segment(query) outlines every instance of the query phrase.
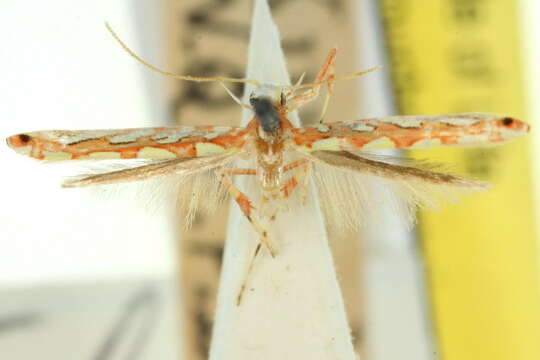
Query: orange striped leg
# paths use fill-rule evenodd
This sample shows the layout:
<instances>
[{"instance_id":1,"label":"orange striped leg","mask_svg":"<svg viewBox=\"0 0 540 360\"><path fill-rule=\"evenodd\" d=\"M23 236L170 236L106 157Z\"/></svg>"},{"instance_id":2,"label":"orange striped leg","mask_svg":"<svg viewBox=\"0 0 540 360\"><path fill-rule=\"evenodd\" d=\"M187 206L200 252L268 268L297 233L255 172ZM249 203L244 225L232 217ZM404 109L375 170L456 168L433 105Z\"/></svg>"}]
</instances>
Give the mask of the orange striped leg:
<instances>
[{"instance_id":1,"label":"orange striped leg","mask_svg":"<svg viewBox=\"0 0 540 360\"><path fill-rule=\"evenodd\" d=\"M251 201L248 196L240 191L232 182L230 177L227 173L231 174L238 170L244 171L252 169L228 169L217 172L221 175L220 181L228 192L236 202L243 213L254 229L261 237L261 241L267 248L272 256L275 257L277 253L276 247L268 236L268 232L262 226L252 213L255 208L252 206Z\"/></svg>"},{"instance_id":2,"label":"orange striped leg","mask_svg":"<svg viewBox=\"0 0 540 360\"><path fill-rule=\"evenodd\" d=\"M300 160L293 161L287 164L283 167L283 172L287 172L297 168L310 162L310 160L306 159L298 159Z\"/></svg>"},{"instance_id":3,"label":"orange striped leg","mask_svg":"<svg viewBox=\"0 0 540 360\"><path fill-rule=\"evenodd\" d=\"M321 124L327 109L332 91L333 91L335 75L335 58L337 54L337 48L331 49L326 61L319 73L318 79L317 81L327 80L326 87L327 85L327 90L325 98L321 112L320 120Z\"/></svg>"},{"instance_id":4,"label":"orange striped leg","mask_svg":"<svg viewBox=\"0 0 540 360\"><path fill-rule=\"evenodd\" d=\"M320 117L319 122L322 123L327 110L331 95L333 91L335 76L334 65L332 64L331 68L330 73L327 77L328 82L326 83L327 87L327 92L326 92L324 101Z\"/></svg>"},{"instance_id":5,"label":"orange striped leg","mask_svg":"<svg viewBox=\"0 0 540 360\"><path fill-rule=\"evenodd\" d=\"M327 88L330 93L333 88L333 81L332 81L335 77L334 71L335 67L334 63L337 53L337 49L333 47L330 51L325 61L314 82L315 83L322 82L326 80L331 80L327 84ZM321 85L315 85L311 89L293 97L293 98L299 105L298 107L305 103L310 101L318 97L320 90ZM322 116L324 116L329 100L329 94L327 94L323 108L323 112Z\"/></svg>"},{"instance_id":6,"label":"orange striped leg","mask_svg":"<svg viewBox=\"0 0 540 360\"><path fill-rule=\"evenodd\" d=\"M268 218L272 221L276 219L278 212L285 212L289 210L287 199L291 190L297 186L296 182L299 177L295 175L285 181L285 184L275 191L268 193L263 193L261 199L259 211L259 215ZM300 160L293 161L283 166L283 174L298 168L310 162L308 159L298 159ZM266 208L265 205L270 201L276 201L277 206L275 206L267 212L265 212Z\"/></svg>"},{"instance_id":7,"label":"orange striped leg","mask_svg":"<svg viewBox=\"0 0 540 360\"><path fill-rule=\"evenodd\" d=\"M252 209L251 202L248 197L237 189L227 175L256 175L256 169L243 169L237 168L235 169L224 169L220 171L222 177L221 180L222 184L226 187L228 191L235 200L246 217L250 222L256 231L260 234L262 241L258 243L251 258L246 275L238 293L237 298L236 305L240 307L245 290L256 259L260 251L263 242L273 257L275 257L276 252L274 247L267 235L267 233L250 214ZM245 210L246 206L242 204L247 204L247 214Z\"/></svg>"},{"instance_id":8,"label":"orange striped leg","mask_svg":"<svg viewBox=\"0 0 540 360\"><path fill-rule=\"evenodd\" d=\"M233 169L223 169L219 171L220 173L230 175L256 175L256 171L255 169L247 168L235 168Z\"/></svg>"},{"instance_id":9,"label":"orange striped leg","mask_svg":"<svg viewBox=\"0 0 540 360\"><path fill-rule=\"evenodd\" d=\"M305 205L307 198L307 180L311 171L312 166L309 160L302 159L290 163L284 166L284 172L299 168L299 169L295 174L290 177L274 196L274 199L278 201L278 206L273 209L267 217L271 220L275 220L277 216L278 212L286 212L289 208L289 203L288 199L294 190L299 187L303 190L300 196L302 204ZM268 199L262 198L262 204Z\"/></svg>"},{"instance_id":10,"label":"orange striped leg","mask_svg":"<svg viewBox=\"0 0 540 360\"><path fill-rule=\"evenodd\" d=\"M307 198L306 185L307 187L307 180L312 170L312 165L306 159L303 163L298 163L303 160L299 160L296 168L301 167L298 171L288 179L281 189L283 193L284 198L288 198L292 193L295 189L299 187L304 190L302 194L302 201L304 205ZM292 163L288 165L292 165Z\"/></svg>"}]
</instances>

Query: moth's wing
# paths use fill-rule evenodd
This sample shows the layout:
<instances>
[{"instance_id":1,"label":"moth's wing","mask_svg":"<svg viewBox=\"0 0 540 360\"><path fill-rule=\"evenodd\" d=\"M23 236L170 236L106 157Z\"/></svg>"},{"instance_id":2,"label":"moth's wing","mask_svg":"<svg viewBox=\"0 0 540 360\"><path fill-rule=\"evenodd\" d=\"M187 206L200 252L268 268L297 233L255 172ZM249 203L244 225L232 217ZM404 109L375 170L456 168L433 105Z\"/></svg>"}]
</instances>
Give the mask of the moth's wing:
<instances>
[{"instance_id":1,"label":"moth's wing","mask_svg":"<svg viewBox=\"0 0 540 360\"><path fill-rule=\"evenodd\" d=\"M207 213L212 212L226 197L226 191L221 184L215 170L226 168L232 164L238 156L240 152L232 152L225 154L195 158L164 160L156 160L144 163L138 162L130 167L104 172L76 176L66 181L63 186L71 188L97 186L98 192L108 195L112 193L126 193L130 197L134 196L143 200L147 208L161 206L165 203L177 202L180 209L185 212L184 226L189 226L193 220L196 213L200 211ZM123 166L121 162L115 162L115 166ZM100 167L100 171L104 171L105 167ZM119 184L123 186L115 186Z\"/></svg>"},{"instance_id":2,"label":"moth's wing","mask_svg":"<svg viewBox=\"0 0 540 360\"><path fill-rule=\"evenodd\" d=\"M241 127L213 126L178 126L174 127L140 128L134 129L84 130L56 130L31 132L14 135L7 138L7 145L18 153L38 159L54 161L63 160L145 159L156 160L183 158L201 157L229 152L241 148L244 144L248 130Z\"/></svg>"},{"instance_id":3,"label":"moth's wing","mask_svg":"<svg viewBox=\"0 0 540 360\"><path fill-rule=\"evenodd\" d=\"M375 149L404 149L453 146L482 146L498 144L516 137L526 134L529 130L529 125L519 120L501 115L473 113L466 114L398 116L360 119L349 121L327 123L292 129L293 142L307 151L325 150L330 151L369 151Z\"/></svg>"},{"instance_id":4,"label":"moth's wing","mask_svg":"<svg viewBox=\"0 0 540 360\"><path fill-rule=\"evenodd\" d=\"M329 220L330 224L336 227L356 227L362 223L363 215L369 212L376 216L380 213L383 217L382 208L389 208L401 218L406 225L411 226L415 223L415 212L420 207L436 208L441 200L454 200L461 194L484 189L490 186L484 182L469 180L453 175L436 171L438 166L430 163L405 160L405 164L397 164L398 158L367 154L363 156L344 151L315 151L305 154L314 162L314 178L321 197L321 201Z\"/></svg>"},{"instance_id":5,"label":"moth's wing","mask_svg":"<svg viewBox=\"0 0 540 360\"><path fill-rule=\"evenodd\" d=\"M101 184L96 191L107 196L118 193L127 195L131 198L140 199L150 206L170 202L171 198L175 198L188 209L188 222L192 219L197 208L206 209L214 207L224 196L224 192L214 172L215 168L226 167L242 150L249 132L246 128L218 126L179 126L150 128L95 130L57 130L22 133L7 138L7 145L20 154L41 160L52 161L62 164L69 163L79 168L82 164L78 161L67 162L58 160L85 160L82 166L91 173L67 180L64 187L82 187ZM144 179L142 185L133 185ZM122 182L122 186L114 185Z\"/></svg>"},{"instance_id":6,"label":"moth's wing","mask_svg":"<svg viewBox=\"0 0 540 360\"><path fill-rule=\"evenodd\" d=\"M169 160L158 160L144 165L113 171L90 175L84 175L65 181L63 187L79 187L101 185L138 181L167 176L187 176L213 169L218 167L222 167L233 160L236 154L231 153L212 156L193 158L181 158Z\"/></svg>"}]
</instances>

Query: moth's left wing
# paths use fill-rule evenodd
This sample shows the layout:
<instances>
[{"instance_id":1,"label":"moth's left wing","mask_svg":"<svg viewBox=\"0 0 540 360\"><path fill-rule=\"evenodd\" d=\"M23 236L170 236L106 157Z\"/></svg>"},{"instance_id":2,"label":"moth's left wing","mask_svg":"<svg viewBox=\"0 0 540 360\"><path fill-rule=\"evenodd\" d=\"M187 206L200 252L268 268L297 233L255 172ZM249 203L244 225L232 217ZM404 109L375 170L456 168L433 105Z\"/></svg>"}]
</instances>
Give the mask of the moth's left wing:
<instances>
[{"instance_id":1,"label":"moth's left wing","mask_svg":"<svg viewBox=\"0 0 540 360\"><path fill-rule=\"evenodd\" d=\"M89 175L78 176L64 182L63 187L80 187L123 183L128 182L147 180L160 177L173 176L182 177L204 172L224 166L231 162L237 157L237 153L228 153L211 156L194 158L183 158L168 160L158 160L154 161L149 164L113 171Z\"/></svg>"},{"instance_id":2,"label":"moth's left wing","mask_svg":"<svg viewBox=\"0 0 540 360\"><path fill-rule=\"evenodd\" d=\"M239 127L215 126L178 126L173 127L97 130L80 130L76 131L62 130L41 131L18 134L7 138L7 144L18 153L42 160L74 160L78 159L91 160L114 159L145 159L158 160L184 158L192 158L232 152L242 147L246 140L247 129Z\"/></svg>"},{"instance_id":3,"label":"moth's left wing","mask_svg":"<svg viewBox=\"0 0 540 360\"><path fill-rule=\"evenodd\" d=\"M292 129L293 137L293 143L303 151L315 151L319 150L336 151L349 151L354 152L375 149L404 149L449 146L481 146L497 144L528 133L529 128L527 124L519 120L505 116L488 114L472 113L468 114L460 114L425 116L396 116L376 118L370 118L341 122L328 123Z\"/></svg>"}]
</instances>

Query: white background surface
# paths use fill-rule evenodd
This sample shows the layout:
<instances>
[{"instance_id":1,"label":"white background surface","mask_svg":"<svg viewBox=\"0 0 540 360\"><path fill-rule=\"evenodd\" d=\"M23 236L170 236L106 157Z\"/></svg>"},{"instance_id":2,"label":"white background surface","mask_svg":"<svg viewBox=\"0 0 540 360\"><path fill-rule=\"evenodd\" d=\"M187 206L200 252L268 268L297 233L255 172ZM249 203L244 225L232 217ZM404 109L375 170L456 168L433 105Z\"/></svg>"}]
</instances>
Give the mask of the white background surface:
<instances>
[{"instance_id":1,"label":"white background surface","mask_svg":"<svg viewBox=\"0 0 540 360\"><path fill-rule=\"evenodd\" d=\"M178 306L176 292L176 227L166 203L151 213L145 209L144 199L130 199L130 193L105 198L90 191L60 189L62 175L73 175L73 169L60 169L19 156L5 146L3 140L0 146L1 179L0 188L0 329L0 358L17 360L36 359L177 359L182 336L178 329ZM134 0L95 1L52 0L48 1L0 1L0 139L24 131L54 129L115 128L163 125L166 120L159 106L160 93L150 91L157 79L123 52L104 27L105 19L110 22L126 42L148 57L156 46L152 43L157 27L144 26L161 14L158 7ZM139 13L143 13L148 23L136 22Z\"/></svg>"},{"instance_id":2,"label":"white background surface","mask_svg":"<svg viewBox=\"0 0 540 360\"><path fill-rule=\"evenodd\" d=\"M103 21L108 20L132 47L142 49L137 31L145 32L145 28L137 28L133 13L135 1L78 1L64 0L23 2L2 0L0 15L0 78L0 138L23 131L49 129L118 128L163 124L165 120L155 113L151 114L144 74L149 73L123 52L104 28ZM0 160L3 169L0 191L0 286L31 286L48 283L121 278L136 276L162 276L173 272L175 252L173 227L164 209L150 215L139 203L126 201L126 196L103 199L85 191L60 189L61 176L66 174L15 154L2 143L0 147Z\"/></svg>"}]
</instances>

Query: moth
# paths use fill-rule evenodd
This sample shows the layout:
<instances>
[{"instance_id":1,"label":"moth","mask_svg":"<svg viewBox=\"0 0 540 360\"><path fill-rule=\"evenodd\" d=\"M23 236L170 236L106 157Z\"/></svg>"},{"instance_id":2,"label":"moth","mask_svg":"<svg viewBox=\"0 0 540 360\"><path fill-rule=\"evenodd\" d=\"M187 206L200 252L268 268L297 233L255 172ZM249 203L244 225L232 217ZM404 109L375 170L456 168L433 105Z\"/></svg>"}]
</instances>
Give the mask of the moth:
<instances>
[{"instance_id":1,"label":"moth","mask_svg":"<svg viewBox=\"0 0 540 360\"><path fill-rule=\"evenodd\" d=\"M254 112L251 121L244 127L206 125L82 131L54 130L22 133L7 138L7 144L17 153L41 160L99 160L114 159L120 162L135 159L146 161L141 165L83 176L65 181L63 187L83 187L145 180L170 176L187 179L203 174L211 176L222 190L231 196L260 238L254 258L263 244L274 257L279 250L268 231L271 221L290 208L290 202L301 202L310 179L314 179L323 199L342 222L350 226L358 226L359 210L370 211L375 205L367 202L365 183L375 181L390 192L396 208L409 224L413 221L415 207L430 204L433 198L456 190L473 190L486 188L487 184L438 171L431 165L374 154L369 151L382 148L409 149L442 146L469 146L498 145L527 133L530 127L525 123L509 116L475 113L427 116L397 116L334 122L321 122L313 126L294 127L287 115L317 98L322 87L327 89L322 118L335 82L360 76L375 68L343 77L336 77L334 71L336 49L332 49L314 81L308 84L287 85L260 83L255 80L217 77L206 78L178 75L164 71L146 62L125 45L107 24L112 35L129 54L150 68L168 76L190 81L244 82L255 86L249 97L249 104L244 104L229 92L235 101ZM254 199L234 184L234 176L246 176L253 179L258 199ZM235 165L238 159L248 162L247 168ZM202 193L208 183L202 182Z\"/></svg>"}]
</instances>

